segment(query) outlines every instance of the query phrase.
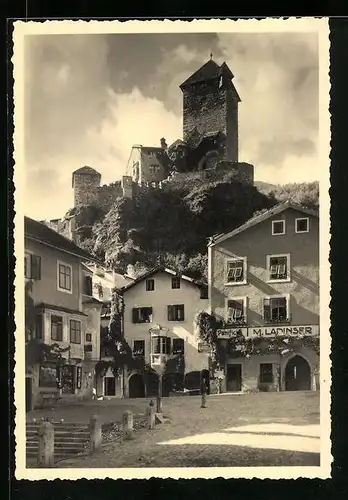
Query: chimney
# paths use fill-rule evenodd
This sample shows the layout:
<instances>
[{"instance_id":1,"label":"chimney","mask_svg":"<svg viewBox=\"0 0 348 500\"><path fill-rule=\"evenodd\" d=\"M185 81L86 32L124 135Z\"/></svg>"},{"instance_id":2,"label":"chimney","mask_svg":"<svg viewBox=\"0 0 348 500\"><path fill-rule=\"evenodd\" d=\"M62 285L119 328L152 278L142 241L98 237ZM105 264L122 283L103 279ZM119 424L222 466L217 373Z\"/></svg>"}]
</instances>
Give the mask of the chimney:
<instances>
[{"instance_id":1,"label":"chimney","mask_svg":"<svg viewBox=\"0 0 348 500\"><path fill-rule=\"evenodd\" d=\"M166 142L165 138L161 138L160 143L161 141L161 148L165 150L167 150L168 147Z\"/></svg>"}]
</instances>

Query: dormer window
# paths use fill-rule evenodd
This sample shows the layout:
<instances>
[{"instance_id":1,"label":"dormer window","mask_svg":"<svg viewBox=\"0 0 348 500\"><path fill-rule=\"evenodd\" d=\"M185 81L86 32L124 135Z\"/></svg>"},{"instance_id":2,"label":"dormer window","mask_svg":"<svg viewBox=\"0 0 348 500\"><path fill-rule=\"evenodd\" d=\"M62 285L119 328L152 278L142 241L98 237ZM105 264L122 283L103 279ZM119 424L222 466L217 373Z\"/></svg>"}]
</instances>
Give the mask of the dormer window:
<instances>
[{"instance_id":1,"label":"dormer window","mask_svg":"<svg viewBox=\"0 0 348 500\"><path fill-rule=\"evenodd\" d=\"M296 219L295 220L295 232L298 233L305 233L309 232L309 218L298 218Z\"/></svg>"},{"instance_id":2,"label":"dormer window","mask_svg":"<svg viewBox=\"0 0 348 500\"><path fill-rule=\"evenodd\" d=\"M284 235L285 233L285 220L280 220L276 221L272 221L272 235Z\"/></svg>"}]
</instances>

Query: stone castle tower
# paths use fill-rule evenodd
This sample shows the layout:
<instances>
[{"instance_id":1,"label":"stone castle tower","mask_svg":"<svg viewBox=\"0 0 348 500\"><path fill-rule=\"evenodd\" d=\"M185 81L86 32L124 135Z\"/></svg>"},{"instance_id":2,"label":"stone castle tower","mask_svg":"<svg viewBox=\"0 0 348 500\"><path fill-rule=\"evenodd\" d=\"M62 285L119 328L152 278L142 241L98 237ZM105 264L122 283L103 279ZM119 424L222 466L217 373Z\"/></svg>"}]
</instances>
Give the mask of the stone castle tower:
<instances>
[{"instance_id":1,"label":"stone castle tower","mask_svg":"<svg viewBox=\"0 0 348 500\"><path fill-rule=\"evenodd\" d=\"M101 174L94 169L88 166L84 166L73 172L72 177L72 186L74 190L74 206L87 206L94 201L98 196L98 189L100 186Z\"/></svg>"},{"instance_id":2,"label":"stone castle tower","mask_svg":"<svg viewBox=\"0 0 348 500\"><path fill-rule=\"evenodd\" d=\"M211 59L180 85L183 95L183 138L185 143L194 148L203 140L219 136L220 159L232 162L238 162L238 105L241 100L232 82L234 76L225 62L220 66Z\"/></svg>"}]
</instances>

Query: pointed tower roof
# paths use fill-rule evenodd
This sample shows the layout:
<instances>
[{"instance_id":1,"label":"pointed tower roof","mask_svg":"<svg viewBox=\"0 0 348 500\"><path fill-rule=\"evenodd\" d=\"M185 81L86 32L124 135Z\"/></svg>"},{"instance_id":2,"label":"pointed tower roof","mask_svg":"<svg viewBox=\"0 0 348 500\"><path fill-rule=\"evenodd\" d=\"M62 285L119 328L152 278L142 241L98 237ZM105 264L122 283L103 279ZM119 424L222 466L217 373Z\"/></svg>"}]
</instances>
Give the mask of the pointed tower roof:
<instances>
[{"instance_id":1,"label":"pointed tower roof","mask_svg":"<svg viewBox=\"0 0 348 500\"><path fill-rule=\"evenodd\" d=\"M234 75L224 61L220 67L212 58L207 62L179 86L182 90L186 87L192 85L192 84L214 79L217 78L223 74L227 76L231 79L233 79Z\"/></svg>"}]
</instances>

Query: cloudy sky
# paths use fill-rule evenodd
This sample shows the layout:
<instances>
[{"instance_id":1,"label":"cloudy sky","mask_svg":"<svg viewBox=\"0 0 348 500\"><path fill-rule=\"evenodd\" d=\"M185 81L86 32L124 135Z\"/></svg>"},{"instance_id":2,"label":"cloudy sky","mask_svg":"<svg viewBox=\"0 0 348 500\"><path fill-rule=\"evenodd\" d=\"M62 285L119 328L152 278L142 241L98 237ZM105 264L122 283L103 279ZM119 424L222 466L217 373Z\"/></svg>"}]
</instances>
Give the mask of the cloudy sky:
<instances>
[{"instance_id":1,"label":"cloudy sky","mask_svg":"<svg viewBox=\"0 0 348 500\"><path fill-rule=\"evenodd\" d=\"M318 46L316 33L224 34L181 34L55 35L26 36L25 48L25 136L26 214L39 219L61 217L72 205L71 172L84 165L92 166L102 174L102 183L114 182L124 173L132 144L159 145L160 137L165 137L168 144L182 137L182 94L178 86L209 59L210 51L219 65L225 60L235 75L234 82L242 100L240 104L240 160L255 164L255 179L274 183L299 182L317 179L318 113Z\"/></svg>"}]
</instances>

